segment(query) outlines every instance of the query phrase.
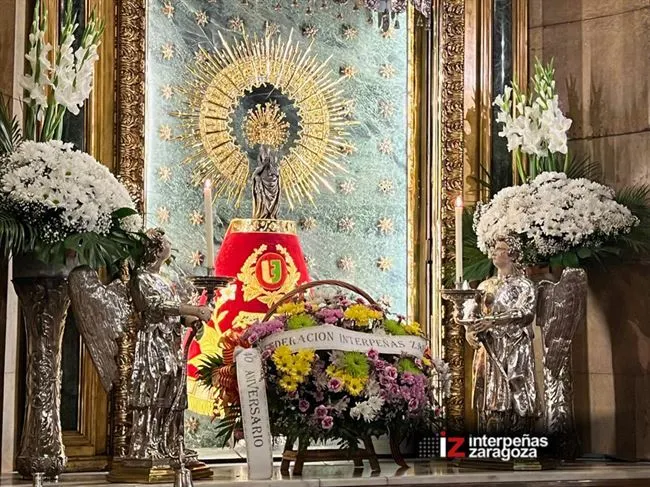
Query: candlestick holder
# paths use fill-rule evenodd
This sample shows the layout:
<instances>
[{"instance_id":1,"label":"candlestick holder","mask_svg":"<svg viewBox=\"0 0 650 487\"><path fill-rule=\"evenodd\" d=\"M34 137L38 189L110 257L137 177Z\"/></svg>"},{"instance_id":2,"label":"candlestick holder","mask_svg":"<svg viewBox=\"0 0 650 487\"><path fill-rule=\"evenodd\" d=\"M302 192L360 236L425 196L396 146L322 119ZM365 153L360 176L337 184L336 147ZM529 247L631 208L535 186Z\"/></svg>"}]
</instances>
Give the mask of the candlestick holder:
<instances>
[{"instance_id":1,"label":"candlestick holder","mask_svg":"<svg viewBox=\"0 0 650 487\"><path fill-rule=\"evenodd\" d=\"M480 305L484 292L484 291L476 289L462 289L462 286L457 286L457 289L442 289L441 294L442 298L453 303L454 311L453 317L455 322L460 322L459 318L463 310L464 304L468 301L474 299L477 305Z\"/></svg>"},{"instance_id":2,"label":"candlestick holder","mask_svg":"<svg viewBox=\"0 0 650 487\"><path fill-rule=\"evenodd\" d=\"M217 289L221 289L231 284L234 280L233 278L221 276L206 275L208 276L192 276L189 278L199 292L206 291L209 303L213 300Z\"/></svg>"}]
</instances>

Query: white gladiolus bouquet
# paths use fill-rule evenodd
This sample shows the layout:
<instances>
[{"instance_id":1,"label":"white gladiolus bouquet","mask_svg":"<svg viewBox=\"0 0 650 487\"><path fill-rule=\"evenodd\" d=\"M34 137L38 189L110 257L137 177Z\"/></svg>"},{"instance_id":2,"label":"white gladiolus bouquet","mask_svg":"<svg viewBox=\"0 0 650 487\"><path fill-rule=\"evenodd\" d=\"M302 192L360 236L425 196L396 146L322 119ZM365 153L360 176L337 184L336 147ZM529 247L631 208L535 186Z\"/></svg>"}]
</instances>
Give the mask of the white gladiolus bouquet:
<instances>
[{"instance_id":1,"label":"white gladiolus bouquet","mask_svg":"<svg viewBox=\"0 0 650 487\"><path fill-rule=\"evenodd\" d=\"M545 67L536 61L530 96L526 96L514 82L512 87L506 87L504 94L496 97L494 105L498 107L497 122L501 124L502 130L498 135L507 138L508 150L514 153L517 168L521 182L527 182L543 171L564 171L568 162L567 132L571 126L572 120L564 116L560 109L554 79L554 69L551 64ZM524 161L524 153L528 158L528 165Z\"/></svg>"},{"instance_id":2,"label":"white gladiolus bouquet","mask_svg":"<svg viewBox=\"0 0 650 487\"><path fill-rule=\"evenodd\" d=\"M27 107L24 138L31 140L45 141L61 137L62 123L66 111L77 114L92 90L95 63L99 58L97 51L104 27L104 23L96 18L93 12L87 22L76 51L73 46L78 25L72 13L72 1L67 0L64 18L61 26L60 43L56 48L44 41L46 32L47 18L47 11L41 7L40 0L37 0L34 12L34 18L29 38L29 51L25 56L28 62L28 73L23 77L22 84L26 93L25 103Z\"/></svg>"},{"instance_id":3,"label":"white gladiolus bouquet","mask_svg":"<svg viewBox=\"0 0 650 487\"><path fill-rule=\"evenodd\" d=\"M616 201L614 192L611 188L586 179L570 179L564 173L544 172L527 184L504 188L487 204L478 206L474 216L474 222L478 248L487 255L499 237L511 237L520 246L525 264L549 263L577 267L579 258L589 257L593 250L629 232L639 224L639 219L625 206Z\"/></svg>"}]
</instances>

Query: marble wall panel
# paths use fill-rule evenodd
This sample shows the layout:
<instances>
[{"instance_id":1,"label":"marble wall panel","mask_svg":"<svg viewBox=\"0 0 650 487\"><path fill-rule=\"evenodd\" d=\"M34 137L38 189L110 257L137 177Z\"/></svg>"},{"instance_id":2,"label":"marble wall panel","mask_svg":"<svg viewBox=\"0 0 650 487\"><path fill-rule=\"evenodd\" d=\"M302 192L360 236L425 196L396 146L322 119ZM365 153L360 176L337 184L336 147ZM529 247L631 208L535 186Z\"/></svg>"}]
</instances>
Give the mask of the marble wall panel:
<instances>
[{"instance_id":1,"label":"marble wall panel","mask_svg":"<svg viewBox=\"0 0 650 487\"><path fill-rule=\"evenodd\" d=\"M650 129L650 104L648 85L648 73L650 69L650 35L650 8L642 8L616 15L595 18L581 22L544 25L542 48L544 61L554 58L557 72L556 78L563 108L575 122L569 134L573 138L583 138L632 133ZM550 8L544 1L544 14Z\"/></svg>"},{"instance_id":2,"label":"marble wall panel","mask_svg":"<svg viewBox=\"0 0 650 487\"><path fill-rule=\"evenodd\" d=\"M529 0L529 52L531 59L538 55L546 61L555 58L556 76L562 107L574 121L570 134L570 150L579 157L588 156L601 164L604 182L619 188L635 184L650 184L650 90L647 82L650 69L650 0L578 0L570 2L559 0ZM596 269L589 274L588 326L576 333L573 360L575 375L575 411L584 452L608 454L623 458L650 458L650 305L647 298L647 277L650 273L650 263Z\"/></svg>"},{"instance_id":3,"label":"marble wall panel","mask_svg":"<svg viewBox=\"0 0 650 487\"><path fill-rule=\"evenodd\" d=\"M543 0L528 0L528 19L529 29L541 26L543 22Z\"/></svg>"},{"instance_id":4,"label":"marble wall panel","mask_svg":"<svg viewBox=\"0 0 650 487\"><path fill-rule=\"evenodd\" d=\"M539 24L530 24L533 25L550 25L564 23L574 23L593 19L618 15L634 11L646 7L650 6L650 0L573 0L569 1L565 0L536 0L534 4L542 4L543 11L541 13L541 19L538 13L534 19Z\"/></svg>"},{"instance_id":5,"label":"marble wall panel","mask_svg":"<svg viewBox=\"0 0 650 487\"><path fill-rule=\"evenodd\" d=\"M586 140L575 140L570 142L570 150L580 155L590 156L592 160L599 162L603 170L604 181L618 188L634 184L650 184L650 131L645 131L630 134L608 137L602 137Z\"/></svg>"}]
</instances>

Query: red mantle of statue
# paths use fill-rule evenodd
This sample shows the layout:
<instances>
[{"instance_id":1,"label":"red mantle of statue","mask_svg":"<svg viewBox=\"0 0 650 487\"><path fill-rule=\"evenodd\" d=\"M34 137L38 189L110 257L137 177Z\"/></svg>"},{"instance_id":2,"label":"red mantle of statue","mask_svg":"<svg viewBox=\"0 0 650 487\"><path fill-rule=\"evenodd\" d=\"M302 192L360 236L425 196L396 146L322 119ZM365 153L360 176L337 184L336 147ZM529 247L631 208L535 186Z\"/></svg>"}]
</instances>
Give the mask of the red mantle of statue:
<instances>
[{"instance_id":1,"label":"red mantle of statue","mask_svg":"<svg viewBox=\"0 0 650 487\"><path fill-rule=\"evenodd\" d=\"M223 333L234 326L245 327L264 316L269 308L285 294L309 279L307 267L297 234L297 227L294 221L237 219L231 222L214 264L215 275L234 278L234 284L215 295L215 312L198 339L191 344L188 360L188 395L190 411L209 416L212 412L212 399L209 390L198 383L198 367L206 355L211 355L219 352L219 340Z\"/></svg>"}]
</instances>

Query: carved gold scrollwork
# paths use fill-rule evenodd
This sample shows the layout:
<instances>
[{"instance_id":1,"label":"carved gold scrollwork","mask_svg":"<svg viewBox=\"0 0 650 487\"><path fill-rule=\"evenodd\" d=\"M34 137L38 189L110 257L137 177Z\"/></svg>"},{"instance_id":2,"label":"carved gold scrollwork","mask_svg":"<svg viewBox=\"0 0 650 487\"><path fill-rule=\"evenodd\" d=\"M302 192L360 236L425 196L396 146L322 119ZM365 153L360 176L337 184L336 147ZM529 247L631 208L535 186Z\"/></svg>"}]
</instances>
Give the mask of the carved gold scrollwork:
<instances>
[{"instance_id":1,"label":"carved gold scrollwork","mask_svg":"<svg viewBox=\"0 0 650 487\"><path fill-rule=\"evenodd\" d=\"M439 205L441 223L439 236L441 264L434 272L438 273L435 281L440 282L443 265L453 261L454 237L454 199L463 191L464 57L464 39L465 9L464 0L437 0L437 29L440 34L437 73L440 77L439 98L435 103L439 107L439 134L433 135L441 144L435 148L434 159L440 152L441 160L438 168L439 178L434 183L438 185ZM139 210L144 210L144 135L146 16L146 0L117 0L117 78L118 82L117 99L117 173L137 202ZM447 313L443 319L445 359L450 363L452 376L451 395L447 402L447 412L452 428L457 429L463 425L464 407L464 331L451 323L451 313ZM115 414L119 414L120 407L117 403ZM412 272L409 279L413 280L416 273ZM434 320L439 318L434 310Z\"/></svg>"},{"instance_id":2,"label":"carved gold scrollwork","mask_svg":"<svg viewBox=\"0 0 650 487\"><path fill-rule=\"evenodd\" d=\"M442 268L454 259L454 204L456 196L463 195L463 176L464 72L464 0L442 0L440 16L441 40L440 67L441 81L440 104L442 164L441 185L441 218ZM446 405L448 420L448 428L452 431L462 431L464 424L464 394L465 390L464 333L461 327L452 320L451 310L447 307L442 322L444 330L444 356L450 367L451 377L450 393Z\"/></svg>"},{"instance_id":3,"label":"carved gold scrollwork","mask_svg":"<svg viewBox=\"0 0 650 487\"><path fill-rule=\"evenodd\" d=\"M145 96L146 0L118 0L117 5L118 24L117 47L117 76L119 83L117 94L118 115L117 134L117 174L135 200L139 211L144 212L144 166Z\"/></svg>"}]
</instances>

